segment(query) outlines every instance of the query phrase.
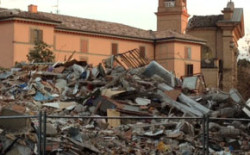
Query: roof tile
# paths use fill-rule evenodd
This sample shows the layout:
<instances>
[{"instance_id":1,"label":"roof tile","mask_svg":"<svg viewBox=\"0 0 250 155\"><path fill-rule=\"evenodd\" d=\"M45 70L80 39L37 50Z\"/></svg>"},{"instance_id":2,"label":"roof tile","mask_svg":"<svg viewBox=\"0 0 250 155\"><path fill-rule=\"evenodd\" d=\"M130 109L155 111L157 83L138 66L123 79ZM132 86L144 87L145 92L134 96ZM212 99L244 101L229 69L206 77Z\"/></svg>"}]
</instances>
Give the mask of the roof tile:
<instances>
[{"instance_id":1,"label":"roof tile","mask_svg":"<svg viewBox=\"0 0 250 155\"><path fill-rule=\"evenodd\" d=\"M70 16L65 15L61 15L50 13L40 12L36 13L32 13L15 9L13 10L4 9L4 11L0 12L0 20L3 19L9 18L16 17L27 19L38 20L53 22L57 23L56 28L59 29L66 29L80 31L90 32L97 33L101 33L109 35L123 36L146 39L154 40L155 39L173 38L188 39L200 41L204 41L200 39L189 35L183 34L169 30L158 32L159 31L145 30L118 23L89 19Z\"/></svg>"}]
</instances>

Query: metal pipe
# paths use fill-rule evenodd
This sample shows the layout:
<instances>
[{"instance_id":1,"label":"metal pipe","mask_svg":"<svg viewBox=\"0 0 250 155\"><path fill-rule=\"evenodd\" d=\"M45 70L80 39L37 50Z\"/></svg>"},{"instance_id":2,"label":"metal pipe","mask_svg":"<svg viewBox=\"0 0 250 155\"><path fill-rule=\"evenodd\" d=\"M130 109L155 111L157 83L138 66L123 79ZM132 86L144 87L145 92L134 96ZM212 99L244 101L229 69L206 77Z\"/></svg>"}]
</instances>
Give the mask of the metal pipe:
<instances>
[{"instance_id":1,"label":"metal pipe","mask_svg":"<svg viewBox=\"0 0 250 155\"><path fill-rule=\"evenodd\" d=\"M43 117L43 155L46 155L46 137L47 135L46 134L46 130L48 129L46 129L47 115L45 110Z\"/></svg>"},{"instance_id":2,"label":"metal pipe","mask_svg":"<svg viewBox=\"0 0 250 155\"><path fill-rule=\"evenodd\" d=\"M36 118L39 116L35 115L37 116L0 116L0 119L17 119L30 118Z\"/></svg>"},{"instance_id":3,"label":"metal pipe","mask_svg":"<svg viewBox=\"0 0 250 155\"><path fill-rule=\"evenodd\" d=\"M219 120L232 121L241 121L244 122L242 121L246 122L250 122L250 119L236 118L208 118L212 121L215 120Z\"/></svg>"},{"instance_id":4,"label":"metal pipe","mask_svg":"<svg viewBox=\"0 0 250 155\"><path fill-rule=\"evenodd\" d=\"M170 120L177 119L187 119L191 120L198 119L200 120L204 118L200 117L116 117L100 116L101 117L95 116L49 116L48 114L47 118L58 118L73 119L77 118L86 119L172 119Z\"/></svg>"},{"instance_id":5,"label":"metal pipe","mask_svg":"<svg viewBox=\"0 0 250 155\"><path fill-rule=\"evenodd\" d=\"M203 154L205 155L206 153L206 119L205 114L202 121L203 129L203 134L202 132L203 138Z\"/></svg>"},{"instance_id":6,"label":"metal pipe","mask_svg":"<svg viewBox=\"0 0 250 155\"><path fill-rule=\"evenodd\" d=\"M206 155L209 155L209 118L210 120L209 116L206 116Z\"/></svg>"},{"instance_id":7,"label":"metal pipe","mask_svg":"<svg viewBox=\"0 0 250 155\"><path fill-rule=\"evenodd\" d=\"M41 132L42 124L42 113L40 110L38 120L39 127L38 125L38 147L37 145L38 149L38 154L41 155L41 134L42 130Z\"/></svg>"}]
</instances>

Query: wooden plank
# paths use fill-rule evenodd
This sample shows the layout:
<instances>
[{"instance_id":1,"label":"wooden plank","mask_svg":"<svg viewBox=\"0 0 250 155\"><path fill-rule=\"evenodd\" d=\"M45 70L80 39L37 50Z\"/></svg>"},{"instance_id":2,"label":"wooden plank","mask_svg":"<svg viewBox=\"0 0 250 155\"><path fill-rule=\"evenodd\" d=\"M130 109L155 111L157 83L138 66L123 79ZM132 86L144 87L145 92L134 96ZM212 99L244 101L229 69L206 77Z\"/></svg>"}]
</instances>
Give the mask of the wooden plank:
<instances>
[{"instance_id":1,"label":"wooden plank","mask_svg":"<svg viewBox=\"0 0 250 155\"><path fill-rule=\"evenodd\" d=\"M121 120L119 119L108 119L108 123L110 128L115 128L120 126L121 124ZM120 117L120 112L119 112L114 109L107 109L107 116L110 117Z\"/></svg>"}]
</instances>

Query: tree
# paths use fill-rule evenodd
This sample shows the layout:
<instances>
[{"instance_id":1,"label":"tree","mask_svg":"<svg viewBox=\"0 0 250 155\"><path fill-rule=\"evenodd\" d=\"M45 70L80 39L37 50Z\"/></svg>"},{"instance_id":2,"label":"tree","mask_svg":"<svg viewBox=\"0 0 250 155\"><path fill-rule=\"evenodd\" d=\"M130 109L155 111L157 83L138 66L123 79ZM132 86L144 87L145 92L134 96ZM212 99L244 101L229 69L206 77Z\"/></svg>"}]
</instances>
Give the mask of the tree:
<instances>
[{"instance_id":1,"label":"tree","mask_svg":"<svg viewBox=\"0 0 250 155\"><path fill-rule=\"evenodd\" d=\"M241 67L250 68L250 61L249 61L246 59L242 59L238 61L238 67L240 68Z\"/></svg>"},{"instance_id":2,"label":"tree","mask_svg":"<svg viewBox=\"0 0 250 155\"><path fill-rule=\"evenodd\" d=\"M243 50L246 52L247 56L250 56L250 34L248 34L243 38L245 38L244 41L245 41L245 45L243 46Z\"/></svg>"},{"instance_id":3,"label":"tree","mask_svg":"<svg viewBox=\"0 0 250 155\"><path fill-rule=\"evenodd\" d=\"M247 59L243 59L238 61L238 85L237 87L242 96L246 99L250 98L250 80L249 82L250 76L250 61L246 60Z\"/></svg>"},{"instance_id":4,"label":"tree","mask_svg":"<svg viewBox=\"0 0 250 155\"><path fill-rule=\"evenodd\" d=\"M50 46L44 42L42 41L38 42L35 42L35 44L34 49L29 52L27 56L28 60L31 62L39 63L40 62L53 62L55 58L55 56L53 52L53 51L50 50Z\"/></svg>"}]
</instances>

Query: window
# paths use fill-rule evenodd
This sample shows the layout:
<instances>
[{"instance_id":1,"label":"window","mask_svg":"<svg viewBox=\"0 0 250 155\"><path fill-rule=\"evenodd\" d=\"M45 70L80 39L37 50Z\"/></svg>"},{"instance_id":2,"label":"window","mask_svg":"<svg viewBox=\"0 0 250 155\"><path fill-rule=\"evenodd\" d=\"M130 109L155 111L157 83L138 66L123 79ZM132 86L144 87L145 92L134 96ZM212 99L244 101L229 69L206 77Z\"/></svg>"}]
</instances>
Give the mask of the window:
<instances>
[{"instance_id":1,"label":"window","mask_svg":"<svg viewBox=\"0 0 250 155\"><path fill-rule=\"evenodd\" d=\"M118 54L118 44L116 43L112 43L112 55L114 55Z\"/></svg>"},{"instance_id":2,"label":"window","mask_svg":"<svg viewBox=\"0 0 250 155\"><path fill-rule=\"evenodd\" d=\"M39 42L43 41L43 31L38 29L31 29L30 34L30 39L31 43Z\"/></svg>"},{"instance_id":3,"label":"window","mask_svg":"<svg viewBox=\"0 0 250 155\"><path fill-rule=\"evenodd\" d=\"M56 35L54 35L53 47L55 51L56 49Z\"/></svg>"},{"instance_id":4,"label":"window","mask_svg":"<svg viewBox=\"0 0 250 155\"><path fill-rule=\"evenodd\" d=\"M175 5L175 0L166 0L164 1L165 7L174 7Z\"/></svg>"},{"instance_id":5,"label":"window","mask_svg":"<svg viewBox=\"0 0 250 155\"><path fill-rule=\"evenodd\" d=\"M145 48L144 46L140 46L139 49L139 53L140 57L145 58L146 57Z\"/></svg>"},{"instance_id":6,"label":"window","mask_svg":"<svg viewBox=\"0 0 250 155\"><path fill-rule=\"evenodd\" d=\"M188 76L192 76L193 74L193 64L187 64L186 67L186 75Z\"/></svg>"},{"instance_id":7,"label":"window","mask_svg":"<svg viewBox=\"0 0 250 155\"><path fill-rule=\"evenodd\" d=\"M186 47L185 50L185 58L187 59L191 59L192 57L192 52L191 47Z\"/></svg>"},{"instance_id":8,"label":"window","mask_svg":"<svg viewBox=\"0 0 250 155\"><path fill-rule=\"evenodd\" d=\"M88 52L88 40L81 40L81 52L86 53Z\"/></svg>"}]
</instances>

